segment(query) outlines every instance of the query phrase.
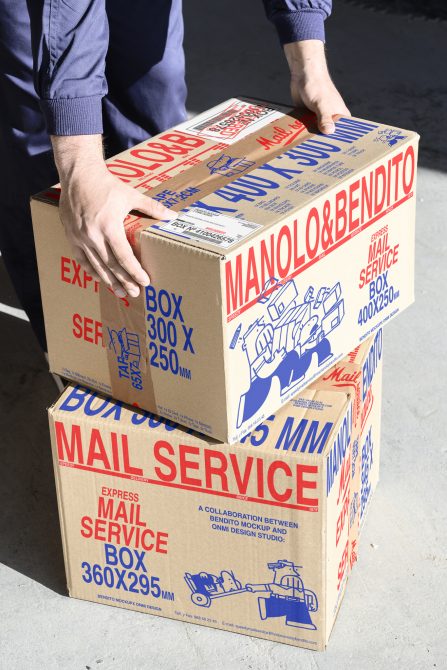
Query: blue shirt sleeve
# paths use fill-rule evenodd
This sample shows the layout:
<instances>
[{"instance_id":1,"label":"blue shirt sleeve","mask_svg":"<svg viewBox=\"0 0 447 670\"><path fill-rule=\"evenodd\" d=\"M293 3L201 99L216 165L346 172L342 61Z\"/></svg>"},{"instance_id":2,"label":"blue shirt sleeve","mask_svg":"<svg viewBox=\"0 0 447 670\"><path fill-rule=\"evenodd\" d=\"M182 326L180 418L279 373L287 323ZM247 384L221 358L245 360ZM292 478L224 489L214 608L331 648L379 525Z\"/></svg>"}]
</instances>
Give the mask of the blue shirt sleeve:
<instances>
[{"instance_id":1,"label":"blue shirt sleeve","mask_svg":"<svg viewBox=\"0 0 447 670\"><path fill-rule=\"evenodd\" d=\"M267 16L274 24L277 30L282 45L293 42L314 39L325 41L324 21L330 15L332 8L332 0L263 0Z\"/></svg>"},{"instance_id":2,"label":"blue shirt sleeve","mask_svg":"<svg viewBox=\"0 0 447 670\"><path fill-rule=\"evenodd\" d=\"M102 98L107 92L107 85L105 77L105 59L108 47L109 34L105 4L105 0L34 0L28 4L30 15L34 66L34 83L49 134L64 135L101 134L103 130L102 117Z\"/></svg>"}]
</instances>

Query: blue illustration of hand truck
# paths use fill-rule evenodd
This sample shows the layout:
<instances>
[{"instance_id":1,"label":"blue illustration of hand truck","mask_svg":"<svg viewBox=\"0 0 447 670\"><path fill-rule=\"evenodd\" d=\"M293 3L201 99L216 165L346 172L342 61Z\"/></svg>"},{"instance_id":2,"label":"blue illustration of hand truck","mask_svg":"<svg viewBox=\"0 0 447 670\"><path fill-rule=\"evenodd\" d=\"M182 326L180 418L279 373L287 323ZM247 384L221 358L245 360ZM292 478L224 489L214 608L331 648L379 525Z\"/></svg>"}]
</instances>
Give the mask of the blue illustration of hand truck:
<instances>
[{"instance_id":1,"label":"blue illustration of hand truck","mask_svg":"<svg viewBox=\"0 0 447 670\"><path fill-rule=\"evenodd\" d=\"M195 574L185 573L185 580L191 591L191 599L194 604L203 607L210 607L213 599L244 593L263 593L267 595L258 597L258 607L261 620L272 618L285 617L285 625L312 630L317 630L311 618L310 614L318 610L318 599L314 591L305 588L299 570L303 568L286 559L266 564L274 574L271 582L257 584L247 583L244 587L231 570L222 570L218 576L207 572L202 572Z\"/></svg>"},{"instance_id":2,"label":"blue illustration of hand truck","mask_svg":"<svg viewBox=\"0 0 447 670\"><path fill-rule=\"evenodd\" d=\"M266 597L258 597L259 612L261 620L276 617L286 617L285 624L291 626L313 630L317 629L310 616L310 612L315 612L318 608L318 599L314 592L304 587L303 581L298 570L301 566L297 566L293 562L285 560L279 560L274 563L268 563L268 568L274 571L274 577L272 582L263 584L247 584L246 589L251 592L266 592L270 594Z\"/></svg>"}]
</instances>

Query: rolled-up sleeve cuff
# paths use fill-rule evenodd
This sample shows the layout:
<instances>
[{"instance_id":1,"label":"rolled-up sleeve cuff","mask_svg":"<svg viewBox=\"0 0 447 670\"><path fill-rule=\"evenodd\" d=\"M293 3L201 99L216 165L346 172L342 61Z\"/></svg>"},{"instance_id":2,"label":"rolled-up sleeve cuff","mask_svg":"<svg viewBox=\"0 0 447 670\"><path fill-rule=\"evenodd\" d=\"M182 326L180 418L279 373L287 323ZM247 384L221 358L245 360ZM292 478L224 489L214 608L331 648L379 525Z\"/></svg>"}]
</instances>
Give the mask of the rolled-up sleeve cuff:
<instances>
[{"instance_id":1,"label":"rolled-up sleeve cuff","mask_svg":"<svg viewBox=\"0 0 447 670\"><path fill-rule=\"evenodd\" d=\"M318 40L325 41L324 20L326 16L324 12L316 9L304 10L293 12L277 12L272 19L276 27L282 45L293 42L313 39Z\"/></svg>"},{"instance_id":2,"label":"rolled-up sleeve cuff","mask_svg":"<svg viewBox=\"0 0 447 670\"><path fill-rule=\"evenodd\" d=\"M102 96L90 96L92 97L69 98L45 99L40 99L40 105L45 119L47 130L50 135L60 135L64 136L73 135L79 135L102 134L103 130L102 109Z\"/></svg>"}]
</instances>

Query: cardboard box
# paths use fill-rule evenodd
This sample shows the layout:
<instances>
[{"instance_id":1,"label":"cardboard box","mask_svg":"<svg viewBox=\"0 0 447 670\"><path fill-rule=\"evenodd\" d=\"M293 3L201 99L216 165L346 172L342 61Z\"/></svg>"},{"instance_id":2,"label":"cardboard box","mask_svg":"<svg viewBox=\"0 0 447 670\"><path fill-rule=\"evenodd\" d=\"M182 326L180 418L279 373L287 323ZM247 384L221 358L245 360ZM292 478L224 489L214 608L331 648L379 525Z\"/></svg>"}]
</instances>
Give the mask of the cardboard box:
<instances>
[{"instance_id":1,"label":"cardboard box","mask_svg":"<svg viewBox=\"0 0 447 670\"><path fill-rule=\"evenodd\" d=\"M129 216L125 227L153 281L139 298L120 300L93 281L73 259L58 216L58 189L51 189L33 199L32 207L51 371L229 443L235 443L413 301L415 189L417 134L353 118L339 118L333 136L314 135L307 121L272 105L233 99L109 161L109 169L119 177L181 212L177 222L155 222L141 216Z\"/></svg>"},{"instance_id":2,"label":"cardboard box","mask_svg":"<svg viewBox=\"0 0 447 670\"><path fill-rule=\"evenodd\" d=\"M205 625L316 650L325 649L357 554L358 519L374 488L370 448L354 450L354 444L373 443L375 469L378 465L382 348L379 332L360 356L344 363L356 374L355 387L345 378L338 388L335 373L300 394L235 446L219 443L149 413L70 385L49 412L56 483L69 594L75 597ZM349 394L358 390L360 364L365 386L373 387L374 411L366 409L362 399L354 405ZM361 416L369 412L367 422L356 421L356 411ZM374 359L374 372L366 367Z\"/></svg>"}]
</instances>

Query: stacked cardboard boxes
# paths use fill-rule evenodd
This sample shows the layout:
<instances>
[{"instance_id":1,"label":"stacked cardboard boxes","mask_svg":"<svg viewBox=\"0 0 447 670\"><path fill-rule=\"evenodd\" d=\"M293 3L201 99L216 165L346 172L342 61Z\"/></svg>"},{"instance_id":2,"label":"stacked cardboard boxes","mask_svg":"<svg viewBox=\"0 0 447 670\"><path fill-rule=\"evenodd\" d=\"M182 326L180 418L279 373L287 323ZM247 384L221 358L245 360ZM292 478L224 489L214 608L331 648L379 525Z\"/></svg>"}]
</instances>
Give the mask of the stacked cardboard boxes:
<instances>
[{"instance_id":1,"label":"stacked cardboard boxes","mask_svg":"<svg viewBox=\"0 0 447 670\"><path fill-rule=\"evenodd\" d=\"M315 134L311 121L273 105L235 98L108 161L111 172L180 212L175 222L156 222L134 214L125 222L128 236L152 281L139 298L120 300L95 282L74 261L59 222L57 186L35 197L32 206L51 369L81 386L70 386L49 411L69 591L75 596L318 649L325 647L358 551L358 537L378 475L379 462L382 326L413 301L415 177L417 142L416 134L353 118L340 118L330 138Z\"/></svg>"},{"instance_id":2,"label":"stacked cardboard boxes","mask_svg":"<svg viewBox=\"0 0 447 670\"><path fill-rule=\"evenodd\" d=\"M344 594L350 571L357 558L359 530L378 478L381 392L382 334L380 330L354 353L266 420L238 444L230 446L78 386L70 386L50 409L50 424L68 587L72 596L253 635L318 650L324 649Z\"/></svg>"}]
</instances>

